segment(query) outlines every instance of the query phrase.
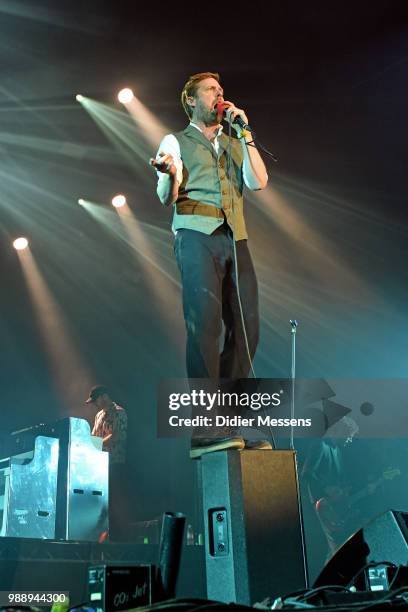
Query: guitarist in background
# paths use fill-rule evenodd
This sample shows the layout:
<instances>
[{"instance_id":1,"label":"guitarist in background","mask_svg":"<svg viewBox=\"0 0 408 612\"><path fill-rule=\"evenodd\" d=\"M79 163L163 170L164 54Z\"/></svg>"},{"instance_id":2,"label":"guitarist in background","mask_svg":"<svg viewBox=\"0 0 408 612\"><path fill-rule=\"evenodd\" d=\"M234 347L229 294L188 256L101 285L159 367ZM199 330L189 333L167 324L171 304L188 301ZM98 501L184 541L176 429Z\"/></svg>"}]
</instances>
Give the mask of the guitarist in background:
<instances>
[{"instance_id":1,"label":"guitarist in background","mask_svg":"<svg viewBox=\"0 0 408 612\"><path fill-rule=\"evenodd\" d=\"M346 416L329 428L324 439L318 440L310 449L303 468L302 474L307 484L308 493L327 541L328 551L327 561L348 538L379 511L373 511L373 507L378 508L376 503L368 504L365 512L360 502L374 499L374 495L384 483L400 475L400 469L388 468L378 475L377 470L371 471L374 463L367 453L367 447L353 449L358 452L352 453L351 443L359 429L354 420Z\"/></svg>"},{"instance_id":2,"label":"guitarist in background","mask_svg":"<svg viewBox=\"0 0 408 612\"><path fill-rule=\"evenodd\" d=\"M316 440L309 449L302 471L302 477L307 486L309 498L315 508L328 545L328 559L332 556L335 551L346 539L344 521L339 522L333 508L344 496L350 485L350 476L347 472L346 465L346 457L348 448L358 431L358 427L354 420L346 416L329 428L324 439Z\"/></svg>"}]
</instances>

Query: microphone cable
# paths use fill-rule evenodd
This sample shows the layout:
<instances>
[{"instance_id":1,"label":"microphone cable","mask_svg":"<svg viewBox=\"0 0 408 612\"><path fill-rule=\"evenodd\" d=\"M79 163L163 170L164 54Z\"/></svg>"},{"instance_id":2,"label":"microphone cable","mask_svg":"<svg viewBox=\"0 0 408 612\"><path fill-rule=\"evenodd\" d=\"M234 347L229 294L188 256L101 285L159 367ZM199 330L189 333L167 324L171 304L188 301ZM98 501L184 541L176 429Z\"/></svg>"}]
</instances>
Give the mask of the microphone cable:
<instances>
[{"instance_id":1,"label":"microphone cable","mask_svg":"<svg viewBox=\"0 0 408 612\"><path fill-rule=\"evenodd\" d=\"M231 170L232 166L232 122L228 119L228 136L227 159L227 172L229 188L229 200L231 213L232 223L233 250L235 273L235 280L236 284L239 308L246 350L250 366L250 370L254 378L256 378L256 374L254 369L253 360L250 351L247 332L244 317L241 298L239 282L238 266L236 246L235 235L235 213L233 196L232 191L232 174ZM245 146L249 146L256 147L255 141L262 150L271 157L274 162L278 162L278 158L263 145L260 142L257 138L255 133L252 129L251 134L253 139L248 143L245 142Z\"/></svg>"},{"instance_id":2,"label":"microphone cable","mask_svg":"<svg viewBox=\"0 0 408 612\"><path fill-rule=\"evenodd\" d=\"M245 345L250 368L253 378L257 378L254 367L249 344L247 330L243 310L240 291L238 262L235 235L235 217L232 179L232 174L231 170L232 166L232 125L230 121L228 121L228 145L226 153L227 153L227 172L229 188L229 199L231 212L232 224L233 256L236 288L242 328ZM272 428L268 420L268 429L272 444L272 448L276 450L277 446ZM261 413L266 417L266 411L264 406L262 407Z\"/></svg>"},{"instance_id":3,"label":"microphone cable","mask_svg":"<svg viewBox=\"0 0 408 612\"><path fill-rule=\"evenodd\" d=\"M248 143L246 143L246 146L251 146L255 148L257 146L256 145L269 156L270 156L272 160L276 163L278 162L278 159L276 155L270 151L261 143L257 137L255 132L251 130L251 133L253 140Z\"/></svg>"},{"instance_id":4,"label":"microphone cable","mask_svg":"<svg viewBox=\"0 0 408 612\"><path fill-rule=\"evenodd\" d=\"M253 378L256 378L256 374L254 368L253 361L250 350L247 332L241 299L237 253L235 235L235 211L233 194L232 175L232 125L230 121L228 121L228 136L227 159L227 171L229 190L229 200L231 213L232 223L233 255L235 279L238 302L243 335L250 368Z\"/></svg>"}]
</instances>

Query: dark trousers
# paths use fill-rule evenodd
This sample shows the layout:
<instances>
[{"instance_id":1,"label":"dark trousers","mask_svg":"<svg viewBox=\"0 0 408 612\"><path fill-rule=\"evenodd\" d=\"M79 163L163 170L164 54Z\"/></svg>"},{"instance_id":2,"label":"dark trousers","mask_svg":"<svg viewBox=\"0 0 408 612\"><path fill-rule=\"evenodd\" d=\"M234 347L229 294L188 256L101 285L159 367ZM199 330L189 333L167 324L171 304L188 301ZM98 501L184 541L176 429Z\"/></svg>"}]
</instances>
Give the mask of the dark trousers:
<instances>
[{"instance_id":1,"label":"dark trousers","mask_svg":"<svg viewBox=\"0 0 408 612\"><path fill-rule=\"evenodd\" d=\"M131 516L129 501L128 482L126 464L122 463L109 463L109 539L112 541L122 541L127 539L129 534L129 524L134 517Z\"/></svg>"},{"instance_id":2,"label":"dark trousers","mask_svg":"<svg viewBox=\"0 0 408 612\"><path fill-rule=\"evenodd\" d=\"M211 235L188 229L181 229L176 234L174 248L183 286L183 307L187 333L187 348L186 352L187 372L189 378L246 378L250 371L250 363L246 346L238 300L235 273L232 232L225 223ZM251 360L256 352L259 335L258 290L254 268L246 240L236 242L240 295Z\"/></svg>"}]
</instances>

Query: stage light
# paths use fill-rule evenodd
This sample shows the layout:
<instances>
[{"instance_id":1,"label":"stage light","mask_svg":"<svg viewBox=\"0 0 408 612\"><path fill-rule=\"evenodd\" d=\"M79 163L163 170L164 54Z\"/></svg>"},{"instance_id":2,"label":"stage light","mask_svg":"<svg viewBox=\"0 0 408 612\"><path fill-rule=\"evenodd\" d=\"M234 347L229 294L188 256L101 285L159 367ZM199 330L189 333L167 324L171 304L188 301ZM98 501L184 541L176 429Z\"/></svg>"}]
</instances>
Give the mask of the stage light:
<instances>
[{"instance_id":1,"label":"stage light","mask_svg":"<svg viewBox=\"0 0 408 612\"><path fill-rule=\"evenodd\" d=\"M129 88L123 88L118 94L118 100L123 104L127 104L131 102L133 100L134 96L133 91Z\"/></svg>"},{"instance_id":2,"label":"stage light","mask_svg":"<svg viewBox=\"0 0 408 612\"><path fill-rule=\"evenodd\" d=\"M112 201L112 205L117 208L124 206L126 203L126 198L124 195L120 194L113 197Z\"/></svg>"},{"instance_id":3,"label":"stage light","mask_svg":"<svg viewBox=\"0 0 408 612\"><path fill-rule=\"evenodd\" d=\"M23 250L28 247L28 240L24 237L19 237L13 241L13 245L16 250Z\"/></svg>"},{"instance_id":4,"label":"stage light","mask_svg":"<svg viewBox=\"0 0 408 612\"><path fill-rule=\"evenodd\" d=\"M81 198L79 200L78 198L78 203L79 205L83 205L85 204L85 200Z\"/></svg>"},{"instance_id":5,"label":"stage light","mask_svg":"<svg viewBox=\"0 0 408 612\"><path fill-rule=\"evenodd\" d=\"M83 100L83 96L81 94L77 94L76 96L76 100L79 102L81 102Z\"/></svg>"}]
</instances>

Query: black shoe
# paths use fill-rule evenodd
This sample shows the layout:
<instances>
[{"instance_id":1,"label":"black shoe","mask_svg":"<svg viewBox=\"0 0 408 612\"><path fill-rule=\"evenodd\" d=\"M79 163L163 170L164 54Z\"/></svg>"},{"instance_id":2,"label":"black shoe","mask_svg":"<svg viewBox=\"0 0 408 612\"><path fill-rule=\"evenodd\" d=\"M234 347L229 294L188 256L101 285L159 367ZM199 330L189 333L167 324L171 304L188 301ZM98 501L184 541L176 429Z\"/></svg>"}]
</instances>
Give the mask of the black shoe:
<instances>
[{"instance_id":1,"label":"black shoe","mask_svg":"<svg viewBox=\"0 0 408 612\"><path fill-rule=\"evenodd\" d=\"M237 436L233 437L215 438L197 438L192 440L190 454L190 458L195 459L200 458L204 454L217 451L233 449L240 450L244 449L245 445L244 438Z\"/></svg>"},{"instance_id":2,"label":"black shoe","mask_svg":"<svg viewBox=\"0 0 408 612\"><path fill-rule=\"evenodd\" d=\"M273 450L271 443L266 440L244 440L245 444L245 450Z\"/></svg>"}]
</instances>

